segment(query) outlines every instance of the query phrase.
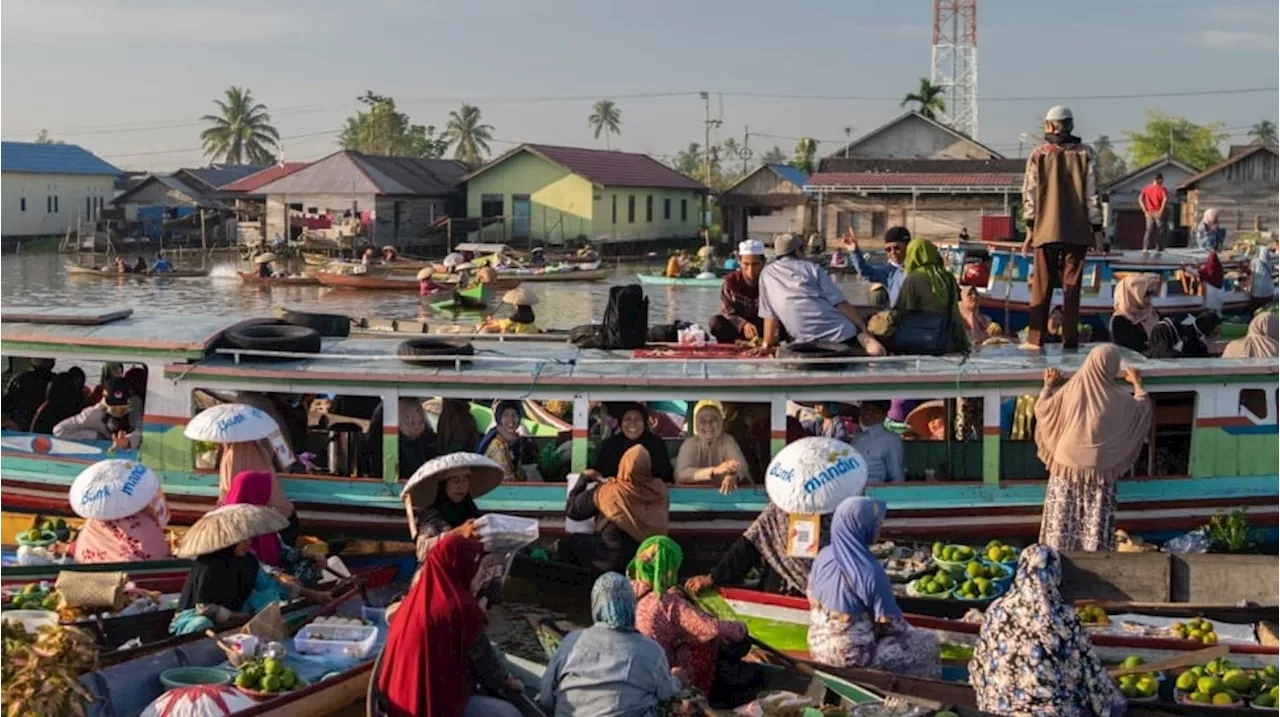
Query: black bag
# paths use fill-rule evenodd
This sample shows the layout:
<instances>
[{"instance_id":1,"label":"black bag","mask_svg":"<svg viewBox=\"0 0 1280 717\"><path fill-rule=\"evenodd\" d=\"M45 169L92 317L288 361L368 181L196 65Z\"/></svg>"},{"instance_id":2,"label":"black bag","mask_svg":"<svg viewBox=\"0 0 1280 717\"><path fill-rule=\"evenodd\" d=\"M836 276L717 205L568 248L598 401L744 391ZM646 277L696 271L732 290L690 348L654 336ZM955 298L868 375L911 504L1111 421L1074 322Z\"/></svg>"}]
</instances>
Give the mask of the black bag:
<instances>
[{"instance_id":1,"label":"black bag","mask_svg":"<svg viewBox=\"0 0 1280 717\"><path fill-rule=\"evenodd\" d=\"M602 324L587 324L576 326L571 328L568 335L568 339L570 343L581 348L601 348L603 344Z\"/></svg>"},{"instance_id":2,"label":"black bag","mask_svg":"<svg viewBox=\"0 0 1280 717\"><path fill-rule=\"evenodd\" d=\"M951 330L950 316L921 311L917 311L910 314L894 328L890 342L890 350L896 354L929 355L945 355L949 346Z\"/></svg>"},{"instance_id":3,"label":"black bag","mask_svg":"<svg viewBox=\"0 0 1280 717\"><path fill-rule=\"evenodd\" d=\"M633 349L643 347L646 343L648 328L648 300L639 284L611 287L602 327L604 349Z\"/></svg>"}]
</instances>

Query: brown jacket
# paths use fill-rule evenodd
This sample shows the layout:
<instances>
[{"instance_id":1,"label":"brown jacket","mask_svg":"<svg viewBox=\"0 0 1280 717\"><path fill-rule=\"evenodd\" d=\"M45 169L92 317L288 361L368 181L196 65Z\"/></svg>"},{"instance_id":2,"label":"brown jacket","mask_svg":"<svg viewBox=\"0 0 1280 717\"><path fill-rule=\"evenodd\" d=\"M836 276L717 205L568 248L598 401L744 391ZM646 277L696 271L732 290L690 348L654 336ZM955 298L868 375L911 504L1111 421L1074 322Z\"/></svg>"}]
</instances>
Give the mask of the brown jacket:
<instances>
[{"instance_id":1,"label":"brown jacket","mask_svg":"<svg viewBox=\"0 0 1280 717\"><path fill-rule=\"evenodd\" d=\"M1023 212L1034 247L1057 243L1092 246L1094 231L1101 231L1102 220L1097 187L1097 164L1094 150L1084 143L1057 144L1046 142L1035 148L1027 159L1023 188Z\"/></svg>"}]
</instances>

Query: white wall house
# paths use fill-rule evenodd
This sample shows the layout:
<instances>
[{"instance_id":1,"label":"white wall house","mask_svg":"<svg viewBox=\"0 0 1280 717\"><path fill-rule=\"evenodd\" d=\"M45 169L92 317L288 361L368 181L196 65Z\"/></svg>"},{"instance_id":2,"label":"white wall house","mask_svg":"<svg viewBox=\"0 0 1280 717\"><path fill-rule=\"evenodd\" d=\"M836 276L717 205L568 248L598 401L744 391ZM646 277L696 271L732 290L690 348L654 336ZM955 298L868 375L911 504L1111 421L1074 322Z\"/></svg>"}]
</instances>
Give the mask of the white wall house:
<instances>
[{"instance_id":1,"label":"white wall house","mask_svg":"<svg viewBox=\"0 0 1280 717\"><path fill-rule=\"evenodd\" d=\"M79 146L63 144L42 144L6 141L0 144L0 235L6 238L62 235L69 229L74 229L78 220L95 220L113 196L113 181L121 171Z\"/></svg>"}]
</instances>

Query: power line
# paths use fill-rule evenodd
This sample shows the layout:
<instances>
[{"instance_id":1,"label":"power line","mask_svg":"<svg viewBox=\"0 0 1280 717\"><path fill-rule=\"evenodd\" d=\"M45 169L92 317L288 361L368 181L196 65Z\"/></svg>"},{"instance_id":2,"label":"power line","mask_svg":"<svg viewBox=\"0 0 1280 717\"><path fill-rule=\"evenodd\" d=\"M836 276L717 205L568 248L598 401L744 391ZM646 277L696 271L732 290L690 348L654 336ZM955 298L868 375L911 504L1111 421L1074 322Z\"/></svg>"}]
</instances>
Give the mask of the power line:
<instances>
[{"instance_id":1,"label":"power line","mask_svg":"<svg viewBox=\"0 0 1280 717\"><path fill-rule=\"evenodd\" d=\"M985 97L980 98L980 102L1011 102L1052 101L1057 102L1103 100L1142 99L1258 93L1278 91L1280 87L1261 87L1143 93L1131 93L1065 96L1061 95ZM746 92L723 92L723 96L771 99L833 101L886 101L901 102L902 96L805 95Z\"/></svg>"},{"instance_id":2,"label":"power line","mask_svg":"<svg viewBox=\"0 0 1280 717\"><path fill-rule=\"evenodd\" d=\"M151 131L203 126L208 122L202 119L176 119L147 124L137 124L89 127L74 129L61 128L52 130L45 128L11 131L13 135L31 134L46 130L51 134L105 134L110 133ZM330 103L287 107L272 111L268 108L271 117L300 115L352 105L349 100L338 103Z\"/></svg>"},{"instance_id":3,"label":"power line","mask_svg":"<svg viewBox=\"0 0 1280 717\"><path fill-rule=\"evenodd\" d=\"M204 146L174 149L100 155L104 158L116 158L142 156L150 156L181 153L188 152L204 152ZM301 139L326 135L336 135L338 131L332 130L326 130L322 131L281 137L280 141Z\"/></svg>"}]
</instances>

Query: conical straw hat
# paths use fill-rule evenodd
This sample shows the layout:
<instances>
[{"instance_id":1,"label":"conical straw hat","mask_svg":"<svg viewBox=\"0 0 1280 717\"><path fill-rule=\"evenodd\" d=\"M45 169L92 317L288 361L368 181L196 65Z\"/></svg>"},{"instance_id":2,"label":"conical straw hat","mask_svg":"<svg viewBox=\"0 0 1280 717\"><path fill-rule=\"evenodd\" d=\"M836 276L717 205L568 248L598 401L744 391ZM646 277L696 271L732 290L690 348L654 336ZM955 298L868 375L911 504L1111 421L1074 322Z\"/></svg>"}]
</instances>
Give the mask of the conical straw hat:
<instances>
[{"instance_id":1,"label":"conical straw hat","mask_svg":"<svg viewBox=\"0 0 1280 717\"><path fill-rule=\"evenodd\" d=\"M527 289L522 285L514 289L507 291L502 298L503 302L514 306L525 305L531 306L538 304L538 296L531 290Z\"/></svg>"},{"instance_id":2,"label":"conical straw hat","mask_svg":"<svg viewBox=\"0 0 1280 717\"><path fill-rule=\"evenodd\" d=\"M214 509L199 519L186 533L175 552L177 558L192 558L213 553L258 536L281 531L288 526L288 520L269 507L245 504L233 504Z\"/></svg>"},{"instance_id":3,"label":"conical straw hat","mask_svg":"<svg viewBox=\"0 0 1280 717\"><path fill-rule=\"evenodd\" d=\"M419 281L431 279L436 270L432 267L428 266L423 268L417 273L416 277Z\"/></svg>"},{"instance_id":4,"label":"conical straw hat","mask_svg":"<svg viewBox=\"0 0 1280 717\"><path fill-rule=\"evenodd\" d=\"M271 252L267 252L254 257L253 262L257 264L261 264L270 262L276 260L276 255Z\"/></svg>"},{"instance_id":5,"label":"conical straw hat","mask_svg":"<svg viewBox=\"0 0 1280 717\"><path fill-rule=\"evenodd\" d=\"M461 468L470 471L470 493L472 498L478 498L490 492L500 484L505 476L502 467L492 460L480 454L464 452L456 452L435 458L426 462L415 471L405 484L400 496L402 500L411 495L417 505L425 507L433 503L437 495L439 480Z\"/></svg>"}]
</instances>

